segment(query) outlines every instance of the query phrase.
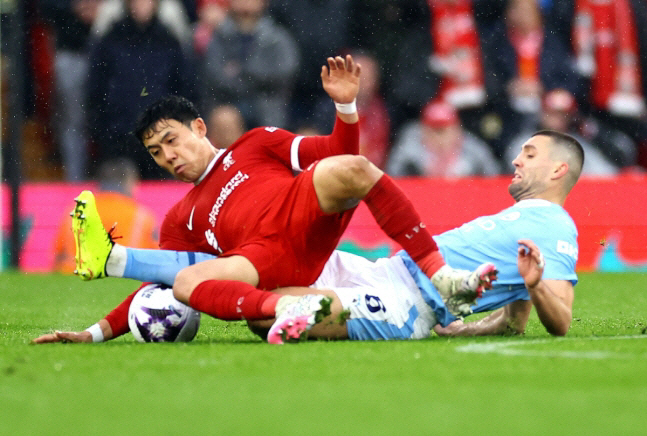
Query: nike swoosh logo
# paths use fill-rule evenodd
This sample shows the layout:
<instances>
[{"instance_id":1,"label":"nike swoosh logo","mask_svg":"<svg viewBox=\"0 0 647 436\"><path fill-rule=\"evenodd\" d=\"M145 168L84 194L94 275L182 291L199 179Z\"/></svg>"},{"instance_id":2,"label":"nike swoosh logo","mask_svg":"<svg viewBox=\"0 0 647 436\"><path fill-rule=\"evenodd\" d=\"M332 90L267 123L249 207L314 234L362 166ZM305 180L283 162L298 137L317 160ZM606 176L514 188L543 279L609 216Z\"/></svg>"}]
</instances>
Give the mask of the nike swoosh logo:
<instances>
[{"instance_id":1,"label":"nike swoosh logo","mask_svg":"<svg viewBox=\"0 0 647 436\"><path fill-rule=\"evenodd\" d=\"M191 231L193 230L193 225L192 220L193 222L193 217L195 209L195 205L192 209L187 226L188 230Z\"/></svg>"}]
</instances>

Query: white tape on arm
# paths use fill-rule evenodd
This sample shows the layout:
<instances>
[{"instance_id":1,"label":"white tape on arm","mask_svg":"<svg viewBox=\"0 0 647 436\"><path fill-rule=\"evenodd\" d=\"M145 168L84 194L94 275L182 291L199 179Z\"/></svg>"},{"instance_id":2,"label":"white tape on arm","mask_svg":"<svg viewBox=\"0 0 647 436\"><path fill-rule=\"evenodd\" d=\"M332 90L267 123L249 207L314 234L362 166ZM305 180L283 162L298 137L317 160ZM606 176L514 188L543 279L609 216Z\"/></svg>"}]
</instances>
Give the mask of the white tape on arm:
<instances>
[{"instance_id":1,"label":"white tape on arm","mask_svg":"<svg viewBox=\"0 0 647 436\"><path fill-rule=\"evenodd\" d=\"M345 114L353 114L357 112L357 109L356 100L354 100L350 103L335 103L336 110L340 113Z\"/></svg>"},{"instance_id":2,"label":"white tape on arm","mask_svg":"<svg viewBox=\"0 0 647 436\"><path fill-rule=\"evenodd\" d=\"M97 323L87 328L85 331L90 332L92 336L92 340L94 343L103 342L104 340L104 335L102 330L99 324Z\"/></svg>"}]
</instances>

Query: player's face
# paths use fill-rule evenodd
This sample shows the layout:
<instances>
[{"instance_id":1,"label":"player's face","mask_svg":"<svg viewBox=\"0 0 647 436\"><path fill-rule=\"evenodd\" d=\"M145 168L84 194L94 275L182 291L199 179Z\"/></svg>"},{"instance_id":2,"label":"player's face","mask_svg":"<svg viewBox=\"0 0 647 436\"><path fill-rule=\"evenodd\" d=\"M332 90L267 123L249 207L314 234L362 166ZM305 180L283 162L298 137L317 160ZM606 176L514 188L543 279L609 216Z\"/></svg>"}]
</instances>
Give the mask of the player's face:
<instances>
[{"instance_id":1,"label":"player's face","mask_svg":"<svg viewBox=\"0 0 647 436\"><path fill-rule=\"evenodd\" d=\"M512 162L515 168L514 176L508 189L511 196L517 201L528 198L541 198L541 194L545 192L551 180L551 176L555 163L551 156L551 151L550 138L545 136L534 136L523 144L521 151L518 155Z\"/></svg>"},{"instance_id":2,"label":"player's face","mask_svg":"<svg viewBox=\"0 0 647 436\"><path fill-rule=\"evenodd\" d=\"M209 163L215 155L215 150L206 138L206 128L203 119L199 118L192 121L189 127L176 120L161 120L153 128L150 136L145 137L143 142L149 153L160 167L166 170L176 178L182 181L192 183L196 182L205 171Z\"/></svg>"}]
</instances>

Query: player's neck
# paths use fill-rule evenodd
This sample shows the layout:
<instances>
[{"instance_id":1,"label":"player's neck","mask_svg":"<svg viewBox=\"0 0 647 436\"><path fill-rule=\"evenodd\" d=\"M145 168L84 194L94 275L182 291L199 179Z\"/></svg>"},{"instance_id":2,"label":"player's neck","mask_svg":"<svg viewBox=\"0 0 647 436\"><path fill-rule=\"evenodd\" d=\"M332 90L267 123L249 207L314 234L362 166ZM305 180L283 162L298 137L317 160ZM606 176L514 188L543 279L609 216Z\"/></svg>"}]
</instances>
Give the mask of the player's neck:
<instances>
[{"instance_id":1,"label":"player's neck","mask_svg":"<svg viewBox=\"0 0 647 436\"><path fill-rule=\"evenodd\" d=\"M565 197L561 193L548 190L529 198L542 199L559 205L563 207L565 201Z\"/></svg>"}]
</instances>

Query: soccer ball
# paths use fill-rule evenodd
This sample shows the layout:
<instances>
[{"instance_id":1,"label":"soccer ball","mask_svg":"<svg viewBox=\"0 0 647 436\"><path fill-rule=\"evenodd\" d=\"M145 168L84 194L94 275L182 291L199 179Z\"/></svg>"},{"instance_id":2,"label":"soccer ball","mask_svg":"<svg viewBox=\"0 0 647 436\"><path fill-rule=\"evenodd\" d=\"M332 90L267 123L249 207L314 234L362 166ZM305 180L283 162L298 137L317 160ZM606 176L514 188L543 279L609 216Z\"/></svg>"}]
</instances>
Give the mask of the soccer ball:
<instances>
[{"instance_id":1,"label":"soccer ball","mask_svg":"<svg viewBox=\"0 0 647 436\"><path fill-rule=\"evenodd\" d=\"M148 284L140 289L132 300L129 310L128 321L130 329L137 341L142 342L189 342L195 337L200 323L200 313L180 302L174 298L172 288L162 284Z\"/></svg>"}]
</instances>

